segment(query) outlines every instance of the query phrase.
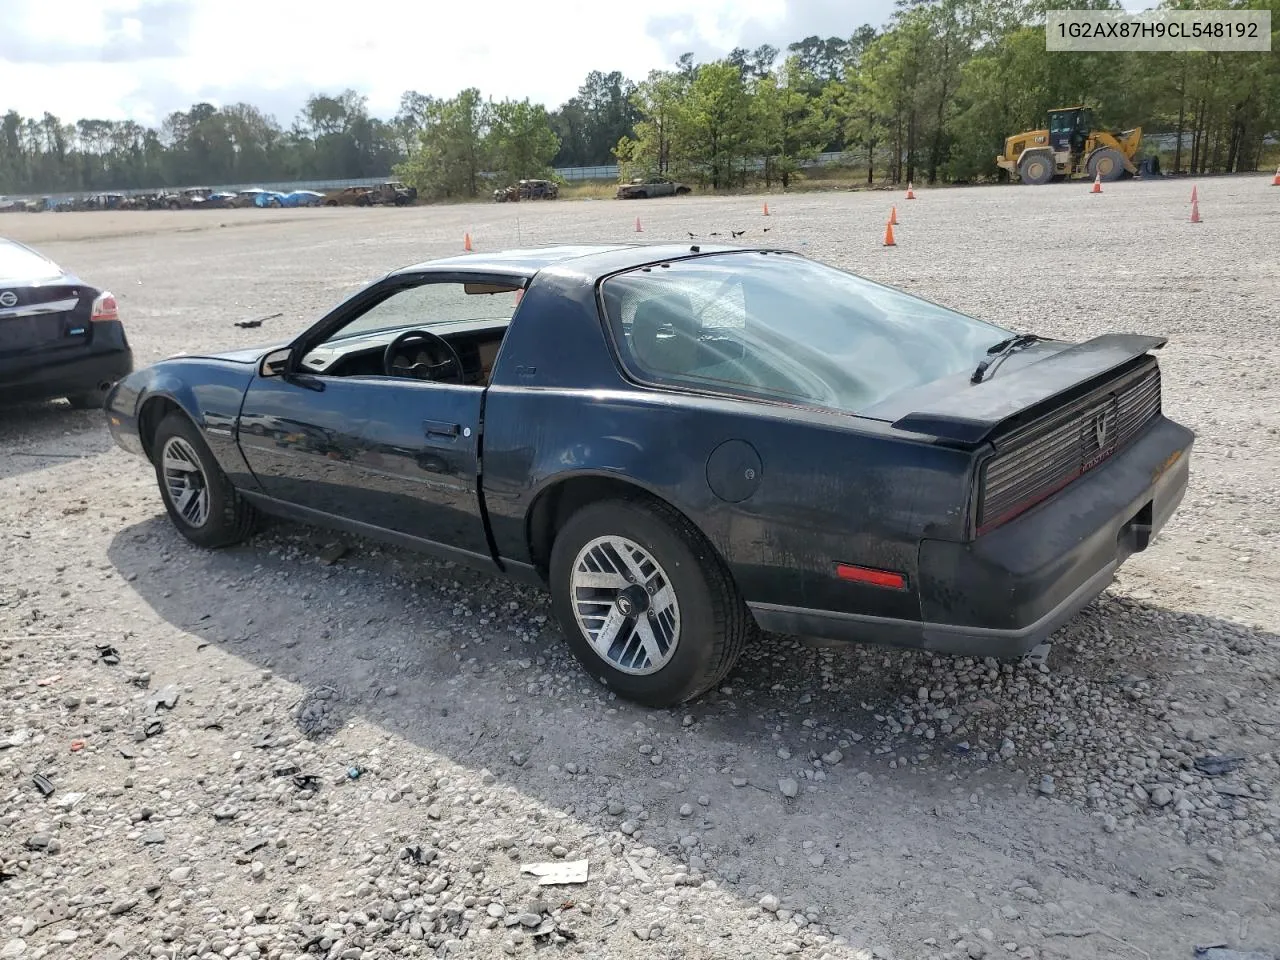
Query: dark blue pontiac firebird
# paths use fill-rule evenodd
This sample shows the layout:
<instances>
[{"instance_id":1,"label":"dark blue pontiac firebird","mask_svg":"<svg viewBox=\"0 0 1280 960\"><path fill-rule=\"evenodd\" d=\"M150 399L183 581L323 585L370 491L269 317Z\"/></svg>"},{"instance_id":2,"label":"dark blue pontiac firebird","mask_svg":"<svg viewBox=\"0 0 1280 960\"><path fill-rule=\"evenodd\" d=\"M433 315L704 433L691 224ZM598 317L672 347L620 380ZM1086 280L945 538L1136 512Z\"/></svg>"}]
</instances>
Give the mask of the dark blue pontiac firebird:
<instances>
[{"instance_id":1,"label":"dark blue pontiac firebird","mask_svg":"<svg viewBox=\"0 0 1280 960\"><path fill-rule=\"evenodd\" d=\"M412 546L547 586L564 633L584 668L621 695L652 707L674 705L702 694L725 678L754 629L1003 657L1023 654L1096 598L1128 555L1145 548L1182 501L1194 436L1162 414L1158 338L1115 333L1072 344L1003 329L787 251L720 246L626 244L545 248L443 259L397 270L356 293L287 344L167 360L129 375L110 392L105 409L116 442L153 462L164 503L178 530L197 544L216 548L248 538L264 513Z\"/></svg>"}]
</instances>

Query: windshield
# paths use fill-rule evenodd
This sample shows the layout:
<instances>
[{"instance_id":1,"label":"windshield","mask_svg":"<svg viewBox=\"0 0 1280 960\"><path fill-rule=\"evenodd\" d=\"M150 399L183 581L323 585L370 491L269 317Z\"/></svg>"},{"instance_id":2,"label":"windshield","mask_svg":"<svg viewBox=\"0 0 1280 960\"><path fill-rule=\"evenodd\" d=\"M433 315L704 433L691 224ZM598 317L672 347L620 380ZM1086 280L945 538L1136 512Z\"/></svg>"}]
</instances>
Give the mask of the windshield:
<instances>
[{"instance_id":1,"label":"windshield","mask_svg":"<svg viewBox=\"0 0 1280 960\"><path fill-rule=\"evenodd\" d=\"M13 242L0 240L0 280L25 280L29 281L51 279L61 276L62 272L58 266L28 248Z\"/></svg>"},{"instance_id":2,"label":"windshield","mask_svg":"<svg viewBox=\"0 0 1280 960\"><path fill-rule=\"evenodd\" d=\"M602 289L606 314L625 367L636 379L705 388L713 391L804 404L855 414L899 392L949 376L970 372L989 347L1008 336L1010 331L797 255L753 252L714 255L629 271L605 280Z\"/></svg>"}]
</instances>

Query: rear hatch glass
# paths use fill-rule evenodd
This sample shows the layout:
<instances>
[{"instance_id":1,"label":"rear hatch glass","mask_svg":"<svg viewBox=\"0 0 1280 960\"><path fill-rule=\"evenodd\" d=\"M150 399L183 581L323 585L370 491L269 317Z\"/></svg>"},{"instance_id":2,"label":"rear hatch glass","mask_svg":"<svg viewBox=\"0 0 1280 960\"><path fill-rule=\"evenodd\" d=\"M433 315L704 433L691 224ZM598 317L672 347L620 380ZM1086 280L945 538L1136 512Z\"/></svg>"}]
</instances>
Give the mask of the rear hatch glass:
<instances>
[{"instance_id":1,"label":"rear hatch glass","mask_svg":"<svg viewBox=\"0 0 1280 960\"><path fill-rule=\"evenodd\" d=\"M10 356L35 349L67 347L87 342L90 335L88 319L89 306L84 300L85 290L80 286L56 282L65 275L56 264L27 247L8 241L0 241L0 355Z\"/></svg>"},{"instance_id":2,"label":"rear hatch glass","mask_svg":"<svg viewBox=\"0 0 1280 960\"><path fill-rule=\"evenodd\" d=\"M12 284L15 285L55 279L62 276L62 271L56 264L32 250L19 244L0 239L0 291Z\"/></svg>"}]
</instances>

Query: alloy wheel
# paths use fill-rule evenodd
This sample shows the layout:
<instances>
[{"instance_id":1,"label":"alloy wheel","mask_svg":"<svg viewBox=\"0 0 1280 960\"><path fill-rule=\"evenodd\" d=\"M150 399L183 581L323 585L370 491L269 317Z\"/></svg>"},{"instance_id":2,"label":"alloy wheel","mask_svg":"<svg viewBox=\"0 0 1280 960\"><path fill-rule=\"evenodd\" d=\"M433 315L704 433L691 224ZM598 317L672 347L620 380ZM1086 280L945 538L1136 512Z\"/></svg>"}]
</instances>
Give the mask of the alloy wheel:
<instances>
[{"instance_id":1,"label":"alloy wheel","mask_svg":"<svg viewBox=\"0 0 1280 960\"><path fill-rule=\"evenodd\" d=\"M615 669L631 675L649 675L661 670L674 656L680 637L680 612L676 594L666 573L650 553L632 540L618 536L605 536L591 540L579 552L573 566L571 588L578 625L594 651Z\"/></svg>"},{"instance_id":2,"label":"alloy wheel","mask_svg":"<svg viewBox=\"0 0 1280 960\"><path fill-rule=\"evenodd\" d=\"M210 498L207 478L196 453L190 443L181 437L175 436L167 440L162 449L161 462L166 490L176 512L189 526L203 527L210 515Z\"/></svg>"}]
</instances>

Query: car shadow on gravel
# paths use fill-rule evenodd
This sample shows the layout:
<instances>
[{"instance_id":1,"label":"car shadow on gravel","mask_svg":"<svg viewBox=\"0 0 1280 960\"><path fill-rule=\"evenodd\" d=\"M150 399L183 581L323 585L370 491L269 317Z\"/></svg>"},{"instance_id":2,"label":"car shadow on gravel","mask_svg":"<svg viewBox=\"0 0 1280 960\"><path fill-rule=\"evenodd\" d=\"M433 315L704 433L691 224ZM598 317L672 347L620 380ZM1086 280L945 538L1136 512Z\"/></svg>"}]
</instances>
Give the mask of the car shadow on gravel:
<instances>
[{"instance_id":1,"label":"car shadow on gravel","mask_svg":"<svg viewBox=\"0 0 1280 960\"><path fill-rule=\"evenodd\" d=\"M1108 596L1062 631L1052 668L953 660L868 646L813 643L770 635L750 647L725 686L680 710L652 712L613 698L578 668L555 625L545 593L400 551L303 527L273 527L245 545L213 553L192 547L159 515L116 533L107 555L147 607L195 640L181 663L134 666L199 671L210 645L299 685L290 733L323 739L358 717L396 738L474 770L485 770L550 807L616 831L619 816L639 817L647 841L671 856L751 890L783 887L818 904L843 904L880 859L898 860L907 845L933 843L939 856L993 856L990 846L1050 860L1049 870L1111 884L1117 872L1133 871L1134 903L1211 895L1164 878L1150 890L1132 838L1112 837L1112 860L1088 818L1169 825L1170 810L1136 810L1121 797L1110 815L1072 770L1097 768L1118 745L1106 728L1124 718L1126 743L1146 745L1170 735L1169 697L1194 700L1182 661L1197 645L1224 644L1239 651L1240 663L1274 663L1280 639L1227 623ZM1205 752L1265 749L1265 725L1246 735L1239 718L1220 712L1186 733ZM1051 805L1044 786L1046 774L1059 779Z\"/></svg>"},{"instance_id":2,"label":"car shadow on gravel","mask_svg":"<svg viewBox=\"0 0 1280 960\"><path fill-rule=\"evenodd\" d=\"M927 754L967 761L988 746L999 750L1002 734L989 743L974 740L972 718L985 710L1007 719L1042 673L1117 692L1120 701L1132 705L1158 693L1177 693L1174 677L1195 673L1201 686L1219 676L1248 685L1248 667L1260 664L1257 679L1263 687L1280 661L1280 637L1225 620L1176 611L1108 592L1054 636L1049 665L956 659L915 651L766 634L749 646L725 685L679 710L648 710L615 698L587 676L572 656L552 615L548 593L407 551L304 526L273 523L249 543L221 551L199 550L180 537L162 514L117 533L107 553L145 603L168 622L261 668L269 668L346 705L349 716L363 706L405 730L447 711L497 683L506 701L552 702L559 696L600 700L626 722L693 721L732 742L776 741L779 726L799 725L807 742L840 741L842 753L911 763ZM1194 669L1186 665L1214 649L1225 657ZM926 713L933 715L895 723L894 713ZM234 595L236 603L218 602L222 593Z\"/></svg>"},{"instance_id":3,"label":"car shadow on gravel","mask_svg":"<svg viewBox=\"0 0 1280 960\"><path fill-rule=\"evenodd\" d=\"M47 468L60 462L92 458L110 450L113 445L102 410L75 410L63 401L0 406L0 480Z\"/></svg>"}]
</instances>

